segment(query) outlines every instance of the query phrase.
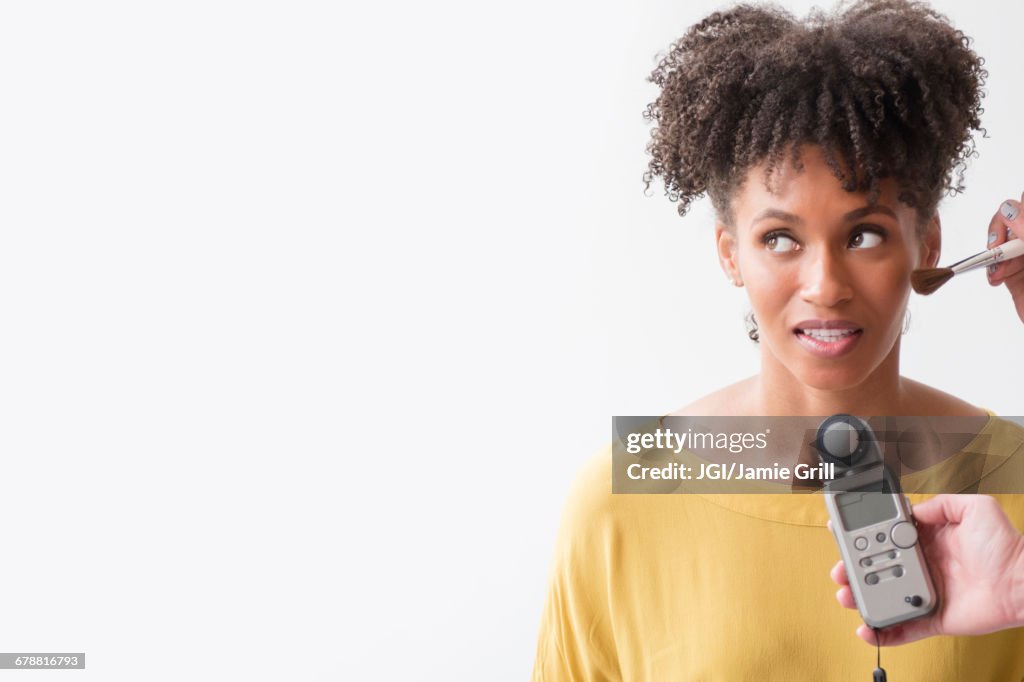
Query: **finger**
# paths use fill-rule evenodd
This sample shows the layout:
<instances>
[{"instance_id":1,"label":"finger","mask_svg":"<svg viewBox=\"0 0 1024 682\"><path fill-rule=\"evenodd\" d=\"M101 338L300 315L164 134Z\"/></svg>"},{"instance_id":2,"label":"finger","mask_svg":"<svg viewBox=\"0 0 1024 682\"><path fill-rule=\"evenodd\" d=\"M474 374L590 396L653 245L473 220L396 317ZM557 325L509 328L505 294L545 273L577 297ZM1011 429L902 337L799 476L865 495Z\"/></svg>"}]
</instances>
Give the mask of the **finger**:
<instances>
[{"instance_id":1,"label":"finger","mask_svg":"<svg viewBox=\"0 0 1024 682\"><path fill-rule=\"evenodd\" d=\"M1011 283L1018 279L1021 272L1024 272L1024 258L1019 257L1003 261L1003 262L996 265L992 272L990 279L990 283L995 286L1006 283Z\"/></svg>"},{"instance_id":2,"label":"finger","mask_svg":"<svg viewBox=\"0 0 1024 682\"><path fill-rule=\"evenodd\" d=\"M899 626L897 626L878 633L882 642L881 646L894 646L902 643L897 635L895 631L899 631ZM876 632L871 628L865 624L861 624L856 630L856 634L864 641L872 646L876 646Z\"/></svg>"},{"instance_id":3,"label":"finger","mask_svg":"<svg viewBox=\"0 0 1024 682\"><path fill-rule=\"evenodd\" d=\"M987 248L993 248L1011 239L1020 238L1024 233L1024 217L1021 202L1016 200L1008 200L1002 203L996 217L1000 225L994 229L990 229L989 238L991 245ZM1012 270L1009 266L1011 262L1004 262L989 268L989 276L991 284L998 285L1008 276L1014 272L1020 271L1020 263L1014 263ZM993 233L997 238L993 241Z\"/></svg>"},{"instance_id":4,"label":"finger","mask_svg":"<svg viewBox=\"0 0 1024 682\"><path fill-rule=\"evenodd\" d=\"M949 526L945 523L933 524L918 521L917 525L919 542L925 552L929 556L937 537L939 537Z\"/></svg>"},{"instance_id":5,"label":"finger","mask_svg":"<svg viewBox=\"0 0 1024 682\"><path fill-rule=\"evenodd\" d=\"M856 634L864 641L872 646L876 645L875 631L865 624L862 624L857 627Z\"/></svg>"},{"instance_id":6,"label":"finger","mask_svg":"<svg viewBox=\"0 0 1024 682\"><path fill-rule=\"evenodd\" d=\"M991 280L994 285L998 285L1006 282L1020 273L1024 270L1024 258L1015 258L1002 262L994 272Z\"/></svg>"},{"instance_id":7,"label":"finger","mask_svg":"<svg viewBox=\"0 0 1024 682\"><path fill-rule=\"evenodd\" d=\"M830 576L834 582L840 585L848 585L849 583L845 568L844 562L840 560L833 567L830 572Z\"/></svg>"},{"instance_id":8,"label":"finger","mask_svg":"<svg viewBox=\"0 0 1024 682\"><path fill-rule=\"evenodd\" d=\"M1024 302L1024 258L1017 258L1006 263L1004 267L1004 272L1001 273L996 283L1006 285L1018 307Z\"/></svg>"},{"instance_id":9,"label":"finger","mask_svg":"<svg viewBox=\"0 0 1024 682\"><path fill-rule=\"evenodd\" d=\"M932 618L927 618L910 621L900 625L894 626L878 631L878 637L882 647L898 646L920 640L940 633L935 631ZM861 624L857 629L857 635L864 641L872 646L876 645L876 632L865 624Z\"/></svg>"},{"instance_id":10,"label":"finger","mask_svg":"<svg viewBox=\"0 0 1024 682\"><path fill-rule=\"evenodd\" d=\"M1003 221L1003 216L997 211L992 217L989 224L985 249L992 249L1006 242L1006 227ZM995 265L991 265L986 268L989 284L996 287L999 283L994 279L998 273L998 267Z\"/></svg>"},{"instance_id":11,"label":"finger","mask_svg":"<svg viewBox=\"0 0 1024 682\"><path fill-rule=\"evenodd\" d=\"M850 586L844 586L837 591L835 596L840 605L848 609L856 609L856 604Z\"/></svg>"},{"instance_id":12,"label":"finger","mask_svg":"<svg viewBox=\"0 0 1024 682\"><path fill-rule=\"evenodd\" d=\"M1024 233L1024 215L1022 215L1022 205L1020 201L1013 199L1008 199L1000 207L999 214L1005 227L1008 238L1020 238Z\"/></svg>"}]
</instances>

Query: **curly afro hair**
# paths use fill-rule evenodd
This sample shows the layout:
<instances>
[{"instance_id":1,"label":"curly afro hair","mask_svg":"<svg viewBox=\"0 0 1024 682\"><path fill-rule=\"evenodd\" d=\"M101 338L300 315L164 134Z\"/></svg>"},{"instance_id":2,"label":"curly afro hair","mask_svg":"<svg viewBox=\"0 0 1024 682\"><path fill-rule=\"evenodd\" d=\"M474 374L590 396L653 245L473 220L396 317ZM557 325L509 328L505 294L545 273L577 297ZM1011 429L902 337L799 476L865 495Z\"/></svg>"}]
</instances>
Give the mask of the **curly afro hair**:
<instances>
[{"instance_id":1,"label":"curly afro hair","mask_svg":"<svg viewBox=\"0 0 1024 682\"><path fill-rule=\"evenodd\" d=\"M801 22L779 7L743 5L709 15L676 42L647 79L660 87L660 96L645 109L644 118L655 123L647 149L652 158L643 179L647 190L656 175L663 177L666 194L684 216L694 200L708 193L720 220L732 225L730 200L752 167L766 161L765 184L770 190L772 174L789 151L794 168L801 169L799 147L805 143L819 145L832 172L846 191L866 191L871 204L878 200L880 180L892 177L900 187L899 200L914 208L923 222L932 214L945 190L954 195L963 190L963 173L974 150L972 131L980 130L982 87L987 73L967 38L944 17L922 3L903 0L863 0L829 14L816 10Z\"/></svg>"}]
</instances>

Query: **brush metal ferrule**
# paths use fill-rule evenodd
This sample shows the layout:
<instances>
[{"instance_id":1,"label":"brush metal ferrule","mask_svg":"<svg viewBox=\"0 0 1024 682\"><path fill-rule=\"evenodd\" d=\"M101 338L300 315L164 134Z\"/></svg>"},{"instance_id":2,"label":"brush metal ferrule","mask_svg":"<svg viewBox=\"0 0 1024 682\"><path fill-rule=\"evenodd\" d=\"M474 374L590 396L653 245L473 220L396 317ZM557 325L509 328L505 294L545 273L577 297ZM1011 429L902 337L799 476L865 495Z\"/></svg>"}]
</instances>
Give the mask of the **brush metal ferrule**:
<instances>
[{"instance_id":1,"label":"brush metal ferrule","mask_svg":"<svg viewBox=\"0 0 1024 682\"><path fill-rule=\"evenodd\" d=\"M985 251L958 262L950 266L954 274L958 274L993 264L1001 261L1005 259L1003 252L1001 247L996 247L990 250Z\"/></svg>"}]
</instances>

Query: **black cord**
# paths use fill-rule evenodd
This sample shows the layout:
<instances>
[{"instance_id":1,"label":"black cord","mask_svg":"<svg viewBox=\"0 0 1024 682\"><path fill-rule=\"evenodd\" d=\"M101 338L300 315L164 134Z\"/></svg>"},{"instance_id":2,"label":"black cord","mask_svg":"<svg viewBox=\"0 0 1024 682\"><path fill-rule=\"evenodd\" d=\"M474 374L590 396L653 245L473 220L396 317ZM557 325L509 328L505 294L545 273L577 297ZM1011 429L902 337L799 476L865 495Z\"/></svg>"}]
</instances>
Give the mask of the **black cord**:
<instances>
[{"instance_id":1,"label":"black cord","mask_svg":"<svg viewBox=\"0 0 1024 682\"><path fill-rule=\"evenodd\" d=\"M880 666L880 634L878 628L872 628L876 639L876 656L877 666L873 673L873 682L887 682L887 678L885 670Z\"/></svg>"}]
</instances>

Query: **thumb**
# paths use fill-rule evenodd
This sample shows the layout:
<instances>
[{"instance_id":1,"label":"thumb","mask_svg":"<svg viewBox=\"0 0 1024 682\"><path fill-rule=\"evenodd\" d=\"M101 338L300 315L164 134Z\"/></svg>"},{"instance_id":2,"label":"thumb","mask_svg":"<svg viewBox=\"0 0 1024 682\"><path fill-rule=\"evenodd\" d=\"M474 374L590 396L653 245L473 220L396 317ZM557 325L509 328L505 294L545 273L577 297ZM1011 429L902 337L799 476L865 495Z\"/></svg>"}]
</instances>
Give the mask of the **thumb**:
<instances>
[{"instance_id":1,"label":"thumb","mask_svg":"<svg viewBox=\"0 0 1024 682\"><path fill-rule=\"evenodd\" d=\"M913 512L915 519L921 523L931 526L939 526L951 523L960 523L966 513L971 496L966 496L951 494L940 494L924 502L913 506Z\"/></svg>"}]
</instances>

